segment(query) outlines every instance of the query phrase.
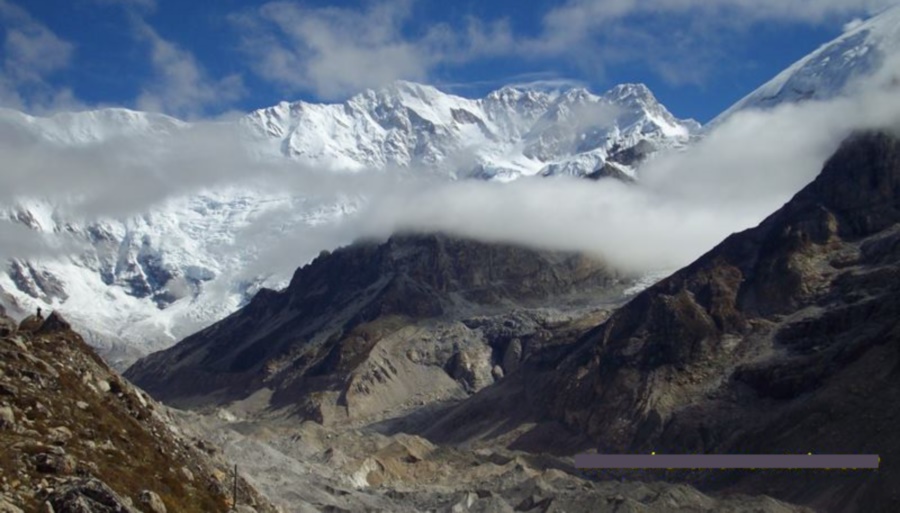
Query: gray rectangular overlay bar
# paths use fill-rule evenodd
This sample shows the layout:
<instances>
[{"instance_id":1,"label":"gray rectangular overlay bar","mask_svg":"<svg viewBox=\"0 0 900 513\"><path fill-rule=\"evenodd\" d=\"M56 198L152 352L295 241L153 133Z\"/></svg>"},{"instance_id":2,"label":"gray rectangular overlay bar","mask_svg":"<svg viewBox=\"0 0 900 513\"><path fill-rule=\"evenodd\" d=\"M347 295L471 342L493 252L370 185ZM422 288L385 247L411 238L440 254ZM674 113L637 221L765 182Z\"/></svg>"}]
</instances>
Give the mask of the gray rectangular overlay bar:
<instances>
[{"instance_id":1,"label":"gray rectangular overlay bar","mask_svg":"<svg viewBox=\"0 0 900 513\"><path fill-rule=\"evenodd\" d=\"M580 454L575 456L575 464L576 468L591 469L830 469L834 470L845 469L878 469L880 461L879 455L827 455L823 454L807 455L723 455L700 454L696 455L644 455Z\"/></svg>"}]
</instances>

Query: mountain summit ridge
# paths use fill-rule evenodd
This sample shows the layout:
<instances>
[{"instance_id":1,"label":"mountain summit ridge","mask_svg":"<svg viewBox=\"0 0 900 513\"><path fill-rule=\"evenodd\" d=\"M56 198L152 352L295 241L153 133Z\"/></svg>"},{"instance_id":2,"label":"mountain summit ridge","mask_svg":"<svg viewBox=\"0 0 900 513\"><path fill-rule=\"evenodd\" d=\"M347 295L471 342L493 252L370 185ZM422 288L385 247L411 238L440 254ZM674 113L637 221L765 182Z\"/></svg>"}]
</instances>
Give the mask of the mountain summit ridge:
<instances>
[{"instance_id":1,"label":"mountain summit ridge","mask_svg":"<svg viewBox=\"0 0 900 513\"><path fill-rule=\"evenodd\" d=\"M737 112L750 109L770 109L779 105L810 100L828 100L851 92L860 85L860 80L881 71L883 66L900 54L900 6L893 6L847 30L835 39L822 45L787 68L770 80L743 98L707 124L707 128L714 127ZM896 81L899 77L886 77L888 81Z\"/></svg>"},{"instance_id":2,"label":"mountain summit ridge","mask_svg":"<svg viewBox=\"0 0 900 513\"><path fill-rule=\"evenodd\" d=\"M353 169L428 166L442 168L443 162L458 152L473 151L477 164L491 173L480 177L508 180L540 173L553 164L563 164L582 154L592 155L592 166L570 170L572 174L585 175L601 167L613 146L630 147L642 140L650 140L660 148L685 144L700 127L695 121L677 119L659 103L647 87L641 84L626 84L598 96L584 88L550 91L507 86L478 99L471 99L444 93L434 87L411 82L399 81L379 89L370 89L353 96L343 103L321 104L303 101L287 102L252 112L241 121L261 138L271 138L278 142L271 152L320 164ZM445 169L451 176L466 177L465 170Z\"/></svg>"},{"instance_id":3,"label":"mountain summit ridge","mask_svg":"<svg viewBox=\"0 0 900 513\"><path fill-rule=\"evenodd\" d=\"M467 178L505 180L535 174L595 175L604 171L606 159L616 162L616 172L605 174L627 179L639 162L660 149L685 144L696 125L681 123L657 102L645 85L624 85L601 97L580 88L554 92L505 87L476 100L446 94L431 86L399 81L383 89L365 91L340 104L285 102L250 113L240 119L196 124L161 115L118 108L36 117L0 108L0 124L33 152L83 150L89 152L110 150L127 162L135 149L154 151L160 145L173 143L183 151L194 144L191 130L197 127L200 143L215 146L222 131L229 146L242 140L259 162L296 163L298 174L315 169L386 171L398 167L447 179ZM272 228L272 242L286 229L300 229L342 218L357 209L355 198L321 199L239 189L213 187L184 197L170 198L150 211L123 217L78 222L61 206L39 198L22 198L0 209L2 219L40 233L67 234L84 250L57 258L16 258L0 274L0 296L11 312L32 311L39 305L60 308L101 352L122 368L138 355L163 348L234 311L262 286L283 287L289 275L258 279L246 276L257 249L247 247L225 253L222 248L235 243L249 222L282 209L285 213Z\"/></svg>"}]
</instances>

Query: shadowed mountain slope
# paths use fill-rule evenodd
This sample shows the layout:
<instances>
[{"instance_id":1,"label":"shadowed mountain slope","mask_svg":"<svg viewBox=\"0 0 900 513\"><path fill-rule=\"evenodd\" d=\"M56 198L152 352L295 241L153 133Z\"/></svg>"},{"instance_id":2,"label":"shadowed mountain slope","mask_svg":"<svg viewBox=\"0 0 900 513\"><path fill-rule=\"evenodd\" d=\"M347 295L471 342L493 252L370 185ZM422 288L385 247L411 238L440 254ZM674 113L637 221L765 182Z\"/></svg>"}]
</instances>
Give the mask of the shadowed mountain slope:
<instances>
[{"instance_id":1,"label":"shadowed mountain slope","mask_svg":"<svg viewBox=\"0 0 900 513\"><path fill-rule=\"evenodd\" d=\"M757 227L732 236L692 264L640 294L574 343L523 364L521 371L443 413L440 418L408 428L440 443L498 442L529 451L570 454L592 448L609 453L644 453L881 454L880 471L713 472L646 474L659 479L687 481L706 491L735 491L766 495L831 511L895 511L900 509L900 439L894 432L900 409L900 142L892 134L864 133L849 138L826 164L820 175L782 208ZM635 477L627 473L609 473L607 477Z\"/></svg>"},{"instance_id":2,"label":"shadowed mountain slope","mask_svg":"<svg viewBox=\"0 0 900 513\"><path fill-rule=\"evenodd\" d=\"M395 236L383 244L360 243L323 255L296 272L289 287L281 292L262 290L246 308L171 348L139 361L125 374L160 399L187 406L218 404L247 399L269 408L294 407L293 413L322 422L398 408L410 401L423 402L462 397L489 384L514 367L524 350L522 338L553 338L535 333L547 333L568 318L554 313L528 311L535 306L579 301L579 293L592 298L622 286L618 277L601 263L579 255L539 251L499 244L488 244L437 235Z\"/></svg>"}]
</instances>

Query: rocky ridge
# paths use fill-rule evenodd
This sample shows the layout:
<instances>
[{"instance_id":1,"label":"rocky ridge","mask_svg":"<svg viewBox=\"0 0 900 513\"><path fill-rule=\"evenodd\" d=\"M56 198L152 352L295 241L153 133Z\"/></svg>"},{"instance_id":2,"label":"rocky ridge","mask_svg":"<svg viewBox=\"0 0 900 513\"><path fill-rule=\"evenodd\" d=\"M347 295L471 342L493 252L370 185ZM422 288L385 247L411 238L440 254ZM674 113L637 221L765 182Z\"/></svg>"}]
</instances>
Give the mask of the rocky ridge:
<instances>
[{"instance_id":1,"label":"rocky ridge","mask_svg":"<svg viewBox=\"0 0 900 513\"><path fill-rule=\"evenodd\" d=\"M220 456L206 452L213 447L201 439L183 436L167 410L108 368L59 314L53 313L47 319L31 315L18 325L0 310L0 486L0 511L15 513L36 511L84 513L97 512L147 513L224 511L230 507L233 483L228 466ZM244 511L273 512L277 510L242 478L239 482L239 502Z\"/></svg>"},{"instance_id":2,"label":"rocky ridge","mask_svg":"<svg viewBox=\"0 0 900 513\"><path fill-rule=\"evenodd\" d=\"M897 249L900 231L900 140L888 133L863 133L848 139L827 163L818 178L757 227L732 236L691 265L638 295L603 323L588 331L557 360L527 367L519 377L488 388L417 431L441 443L501 442L492 431L507 423L523 427L501 443L533 451L555 451L568 454L589 449L615 453L783 453L880 454L882 465L878 472L752 472L657 474L658 478L682 480L709 490L761 493L828 511L894 511L900 503L895 484L900 481L900 471L894 461L900 449L892 428L898 415L900 345ZM529 405L514 409L503 404Z\"/></svg>"},{"instance_id":3,"label":"rocky ridge","mask_svg":"<svg viewBox=\"0 0 900 513\"><path fill-rule=\"evenodd\" d=\"M289 409L291 414L328 423L374 417L423 403L462 398L498 380L580 315L603 316L604 307L596 298L606 294L611 305L628 282L601 263L580 255L550 252L457 239L441 235L394 236L385 243L363 242L325 254L297 271L289 286L283 291L262 290L244 309L169 349L140 360L125 375L159 398L178 405L245 403L259 409ZM558 308L541 308L550 298Z\"/></svg>"}]
</instances>

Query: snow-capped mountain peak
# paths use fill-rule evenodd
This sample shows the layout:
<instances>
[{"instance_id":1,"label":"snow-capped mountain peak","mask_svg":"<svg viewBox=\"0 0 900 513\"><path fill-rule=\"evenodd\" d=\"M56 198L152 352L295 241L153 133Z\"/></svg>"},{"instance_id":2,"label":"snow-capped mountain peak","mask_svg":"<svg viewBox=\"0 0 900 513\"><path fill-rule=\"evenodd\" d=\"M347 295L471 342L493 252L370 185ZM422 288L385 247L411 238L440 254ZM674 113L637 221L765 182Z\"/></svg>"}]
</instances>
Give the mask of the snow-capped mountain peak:
<instances>
[{"instance_id":1,"label":"snow-capped mountain peak","mask_svg":"<svg viewBox=\"0 0 900 513\"><path fill-rule=\"evenodd\" d=\"M341 103L282 102L250 113L235 121L217 121L216 126L237 132L254 156L343 171L383 170L398 167L456 178L507 180L539 174L589 175L613 158L626 174L638 161L654 151L687 144L694 124L674 118L643 85L622 85L598 96L581 87L553 91L507 86L478 99L465 98L412 82L395 82L379 89L364 91ZM93 344L129 353L133 349L114 346L122 339L138 345L134 354L163 347L234 310L262 285L278 287L288 276L254 279L248 269L256 257L256 248L243 246L238 240L249 223L280 208L270 240L276 241L281 232L340 218L356 210L352 199L329 205L307 198L233 189L213 189L169 200L147 212L125 218L85 222L67 218L65 212L44 199L23 200L0 211L0 218L45 234L67 233L78 249L59 258L14 259L0 274L0 300L23 313L43 304L58 308L80 326L91 325ZM40 143L78 147L129 138L130 143L155 148L195 125L160 115L115 108L40 117L0 110L0 122ZM191 138L178 138L179 144L190 144ZM474 163L471 167L459 168L459 162ZM302 265L305 257L299 256L294 266Z\"/></svg>"},{"instance_id":2,"label":"snow-capped mountain peak","mask_svg":"<svg viewBox=\"0 0 900 513\"><path fill-rule=\"evenodd\" d=\"M599 97L582 88L548 91L519 87L504 87L476 100L445 93L431 86L399 81L379 89L365 91L340 104L319 105L300 102L268 108L250 114L244 122L264 140L268 139L270 153L310 162L325 167L357 170L388 167L431 168L450 176L473 176L505 180L538 174L555 174L555 169L566 167L566 174L586 175L603 166L611 148L632 146L647 138L658 148L683 145L697 128L696 122L678 120L660 104L646 86L635 84L617 87ZM461 152L473 153L475 169L457 169L453 156Z\"/></svg>"},{"instance_id":3,"label":"snow-capped mountain peak","mask_svg":"<svg viewBox=\"0 0 900 513\"><path fill-rule=\"evenodd\" d=\"M739 101L706 126L715 126L736 112L747 109L768 109L781 104L810 100L825 100L851 92L863 78L869 77L881 69L890 57L896 58L900 52L900 6L895 6L847 30L843 34L799 60L765 84Z\"/></svg>"}]
</instances>

